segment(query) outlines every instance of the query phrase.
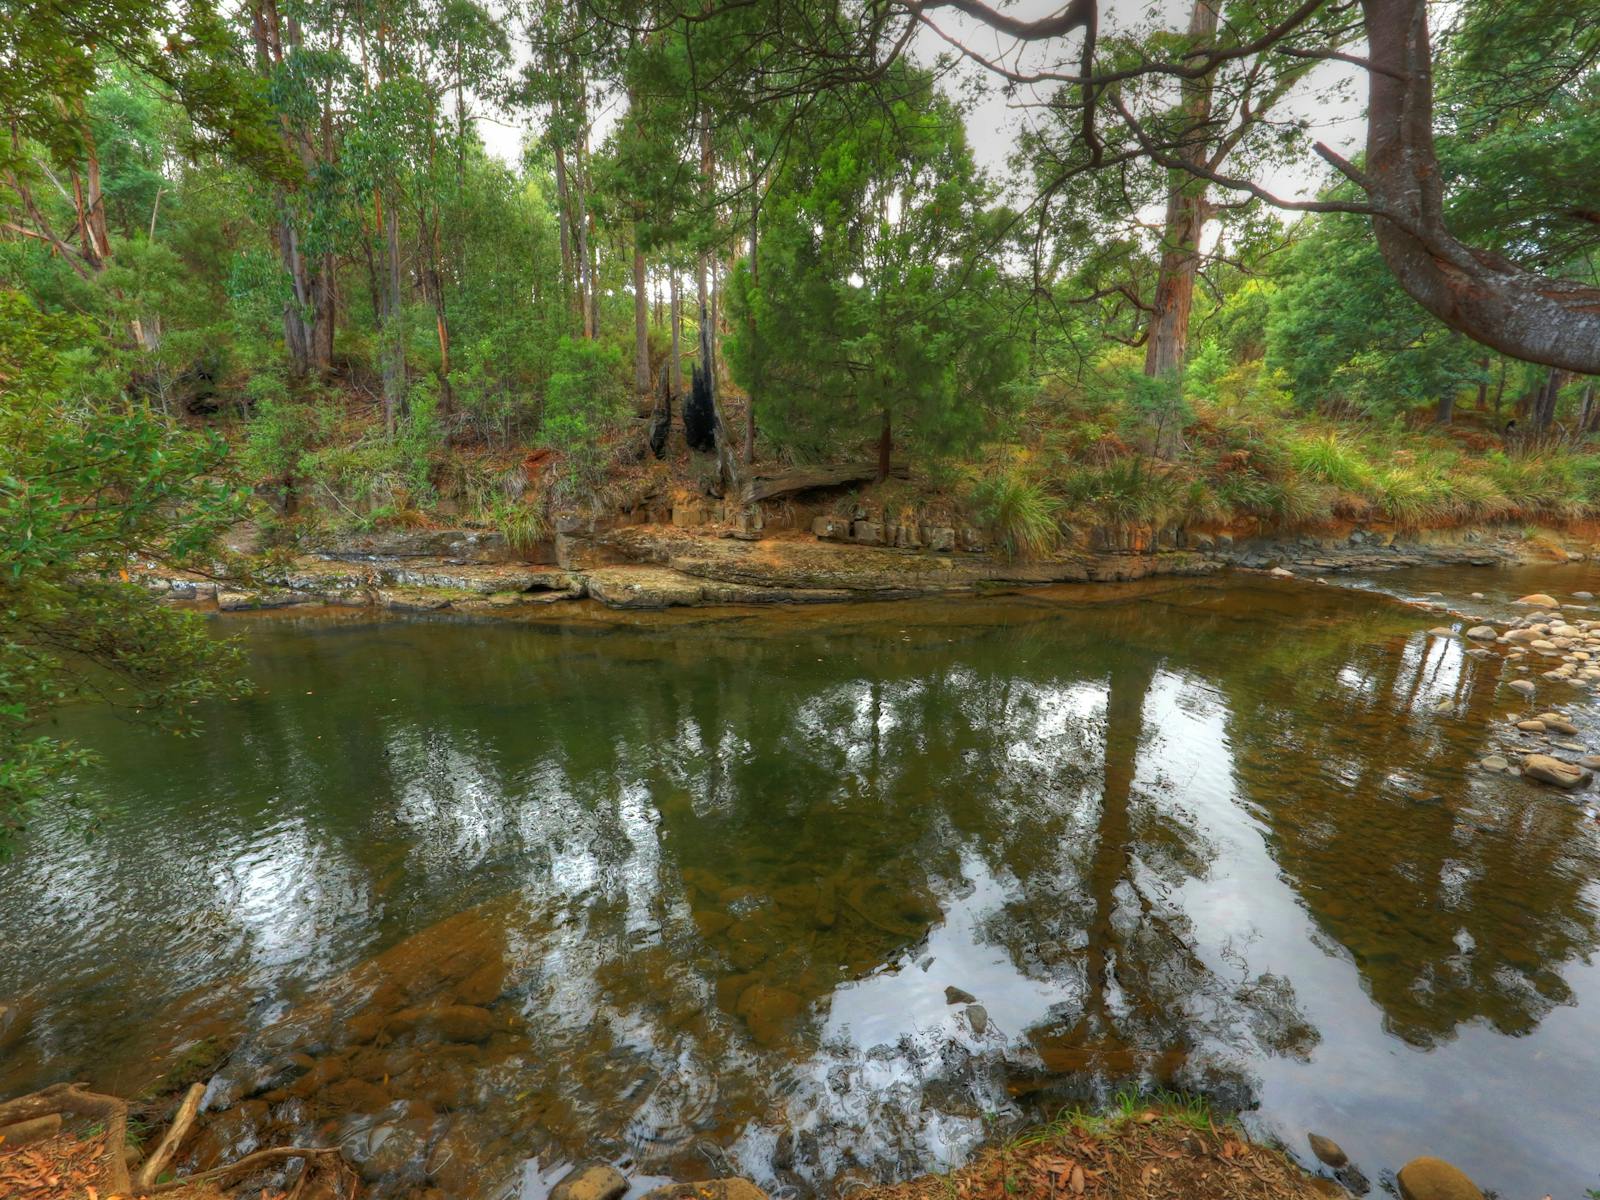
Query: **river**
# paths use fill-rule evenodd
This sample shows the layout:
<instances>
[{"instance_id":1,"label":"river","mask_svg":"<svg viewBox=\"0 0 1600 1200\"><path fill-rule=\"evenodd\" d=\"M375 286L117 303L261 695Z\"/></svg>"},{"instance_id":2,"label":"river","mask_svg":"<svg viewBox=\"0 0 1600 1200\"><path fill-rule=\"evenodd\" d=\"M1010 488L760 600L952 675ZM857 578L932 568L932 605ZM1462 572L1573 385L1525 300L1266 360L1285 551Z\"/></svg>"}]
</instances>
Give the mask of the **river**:
<instances>
[{"instance_id":1,"label":"river","mask_svg":"<svg viewBox=\"0 0 1600 1200\"><path fill-rule=\"evenodd\" d=\"M100 751L110 811L94 831L51 809L0 873L0 999L14 1014L0 1045L0 1096L73 1077L133 1095L162 1079L212 1075L209 1125L190 1162L293 1136L344 1142L381 1195L537 1196L560 1164L592 1154L627 1160L642 1177L743 1173L780 1194L831 1196L854 1179L898 1178L953 1164L1010 1128L1132 1089L1196 1091L1304 1157L1308 1130L1334 1137L1375 1182L1416 1154L1442 1155L1503 1194L1579 1199L1600 1180L1594 1123L1600 1076L1600 830L1582 801L1474 768L1521 703L1501 686L1504 663L1425 632L1440 619L1358 591L1261 579L1058 588L1023 595L836 608L622 616L578 610L528 623L281 616L216 620L248 648L255 695L206 707L203 736L181 741L94 711L71 713L62 730ZM1384 578L1384 589L1500 605L1522 590L1600 590L1600 570L1536 574L1457 570Z\"/></svg>"}]
</instances>

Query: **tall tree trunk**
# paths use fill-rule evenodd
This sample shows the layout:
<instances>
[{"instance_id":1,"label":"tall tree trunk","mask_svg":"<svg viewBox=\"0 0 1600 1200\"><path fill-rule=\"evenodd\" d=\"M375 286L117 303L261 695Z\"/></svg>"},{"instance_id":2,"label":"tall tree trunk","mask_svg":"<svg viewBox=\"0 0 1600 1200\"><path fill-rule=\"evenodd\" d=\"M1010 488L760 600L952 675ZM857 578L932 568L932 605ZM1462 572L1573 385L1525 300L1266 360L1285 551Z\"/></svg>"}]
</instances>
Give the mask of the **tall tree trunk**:
<instances>
[{"instance_id":1,"label":"tall tree trunk","mask_svg":"<svg viewBox=\"0 0 1600 1200\"><path fill-rule=\"evenodd\" d=\"M1455 400L1455 393L1447 385L1446 390L1441 393L1437 401L1436 418L1436 423L1442 425L1450 424L1453 416Z\"/></svg>"},{"instance_id":2,"label":"tall tree trunk","mask_svg":"<svg viewBox=\"0 0 1600 1200\"><path fill-rule=\"evenodd\" d=\"M671 356L669 372L671 396L677 397L683 394L683 380L681 346L682 314L680 279L676 265L670 271L670 300Z\"/></svg>"},{"instance_id":3,"label":"tall tree trunk","mask_svg":"<svg viewBox=\"0 0 1600 1200\"><path fill-rule=\"evenodd\" d=\"M890 473L892 464L892 426L890 410L886 406L882 411L882 422L878 446L877 482L881 482L887 479Z\"/></svg>"},{"instance_id":4,"label":"tall tree trunk","mask_svg":"<svg viewBox=\"0 0 1600 1200\"><path fill-rule=\"evenodd\" d=\"M1485 357L1478 360L1480 374L1477 385L1475 404L1475 410L1479 412L1485 411L1487 407L1488 387L1488 374L1490 363L1489 358Z\"/></svg>"},{"instance_id":5,"label":"tall tree trunk","mask_svg":"<svg viewBox=\"0 0 1600 1200\"><path fill-rule=\"evenodd\" d=\"M634 316L635 320L635 385L641 404L651 401L651 384L649 360L649 303L646 291L646 261L635 224L633 258Z\"/></svg>"},{"instance_id":6,"label":"tall tree trunk","mask_svg":"<svg viewBox=\"0 0 1600 1200\"><path fill-rule=\"evenodd\" d=\"M385 316L382 334L383 344L383 372L385 425L387 437L394 438L398 418L404 410L406 385L405 370L405 345L402 326L401 267L399 247L397 208L391 202L384 214L384 229L386 256L386 275Z\"/></svg>"},{"instance_id":7,"label":"tall tree trunk","mask_svg":"<svg viewBox=\"0 0 1600 1200\"><path fill-rule=\"evenodd\" d=\"M759 285L758 243L760 202L759 172L753 166L751 176L751 205L748 256L750 281L753 290ZM758 380L752 379L748 389L743 452L743 460L746 465L754 464L757 427L756 413L757 407Z\"/></svg>"},{"instance_id":8,"label":"tall tree trunk","mask_svg":"<svg viewBox=\"0 0 1600 1200\"><path fill-rule=\"evenodd\" d=\"M1180 371L1185 360L1194 287L1200 260L1200 239L1210 212L1206 186L1195 174L1177 169L1170 172L1162 244L1162 256L1146 346L1145 375L1155 377ZM1180 158L1197 166L1206 162L1209 141L1207 127L1211 117L1212 85L1210 74L1182 84L1182 104L1185 132ZM1217 0L1194 0L1189 25L1189 43L1193 49L1207 48L1214 39L1218 21Z\"/></svg>"},{"instance_id":9,"label":"tall tree trunk","mask_svg":"<svg viewBox=\"0 0 1600 1200\"><path fill-rule=\"evenodd\" d=\"M716 372L716 315L715 298L710 287L711 256L708 248L703 247L698 257L697 276L699 311L703 322L709 322L708 329L703 335L701 341L706 356L702 365L714 380ZM702 109L700 127L701 168L704 188L703 201L714 224L714 203L715 189L712 179L714 163L709 112Z\"/></svg>"},{"instance_id":10,"label":"tall tree trunk","mask_svg":"<svg viewBox=\"0 0 1600 1200\"><path fill-rule=\"evenodd\" d=\"M563 293L570 297L577 282L574 271L572 244L571 211L565 149L558 143L554 146L556 183L557 187L559 240L562 268Z\"/></svg>"},{"instance_id":11,"label":"tall tree trunk","mask_svg":"<svg viewBox=\"0 0 1600 1200\"><path fill-rule=\"evenodd\" d=\"M1557 406L1563 373L1559 368L1551 367L1535 408L1535 422L1536 430L1541 433L1547 432L1553 424Z\"/></svg>"}]
</instances>

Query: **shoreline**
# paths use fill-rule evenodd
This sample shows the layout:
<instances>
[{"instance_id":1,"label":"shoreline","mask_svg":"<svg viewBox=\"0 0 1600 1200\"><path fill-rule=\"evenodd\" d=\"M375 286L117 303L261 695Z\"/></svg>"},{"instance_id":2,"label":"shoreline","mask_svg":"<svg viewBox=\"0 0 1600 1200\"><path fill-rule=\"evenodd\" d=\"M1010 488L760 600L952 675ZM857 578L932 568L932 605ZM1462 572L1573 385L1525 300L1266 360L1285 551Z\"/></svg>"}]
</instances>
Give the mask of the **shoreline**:
<instances>
[{"instance_id":1,"label":"shoreline","mask_svg":"<svg viewBox=\"0 0 1600 1200\"><path fill-rule=\"evenodd\" d=\"M522 561L498 534L466 530L402 531L332 541L290 558L272 558L245 544L209 574L167 570L153 563L138 564L129 577L161 597L226 612L255 612L310 606L388 611L522 617L582 600L623 611L739 606L847 604L944 596L982 596L1054 585L1133 582L1141 579L1193 577L1238 570L1310 579L1339 574L1376 574L1409 567L1555 565L1591 557L1596 543L1561 531L1485 527L1420 532L1409 539L1356 529L1342 536L1303 535L1235 541L1226 535L1190 534L1161 539L1130 539L1126 547L1076 550L1033 561L1010 561L982 550L942 552L861 544L797 533L759 537L691 531L668 525L636 525L587 535L562 534L543 562Z\"/></svg>"}]
</instances>

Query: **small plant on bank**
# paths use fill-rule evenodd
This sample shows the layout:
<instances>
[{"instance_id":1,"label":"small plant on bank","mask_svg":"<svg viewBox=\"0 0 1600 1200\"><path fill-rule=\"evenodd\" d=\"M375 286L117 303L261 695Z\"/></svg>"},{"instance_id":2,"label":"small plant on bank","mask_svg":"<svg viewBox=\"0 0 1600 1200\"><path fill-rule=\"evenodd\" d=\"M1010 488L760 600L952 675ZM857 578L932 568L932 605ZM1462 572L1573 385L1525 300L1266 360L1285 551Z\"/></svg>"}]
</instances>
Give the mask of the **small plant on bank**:
<instances>
[{"instance_id":1,"label":"small plant on bank","mask_svg":"<svg viewBox=\"0 0 1600 1200\"><path fill-rule=\"evenodd\" d=\"M977 514L1008 558L1031 559L1044 557L1056 548L1060 536L1059 517L1063 506L1059 499L1051 495L1039 484L1025 478L1019 469L1012 467L980 485L973 493Z\"/></svg>"}]
</instances>

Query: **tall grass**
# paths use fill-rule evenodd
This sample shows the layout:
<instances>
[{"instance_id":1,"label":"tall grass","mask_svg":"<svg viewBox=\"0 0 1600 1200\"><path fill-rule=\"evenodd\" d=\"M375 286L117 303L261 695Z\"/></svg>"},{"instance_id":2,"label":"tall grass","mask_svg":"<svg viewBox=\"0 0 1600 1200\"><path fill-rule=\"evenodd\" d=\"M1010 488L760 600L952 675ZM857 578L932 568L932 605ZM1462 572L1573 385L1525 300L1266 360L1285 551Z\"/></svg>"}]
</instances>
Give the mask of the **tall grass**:
<instances>
[{"instance_id":1,"label":"tall grass","mask_svg":"<svg viewBox=\"0 0 1600 1200\"><path fill-rule=\"evenodd\" d=\"M1041 558L1053 551L1059 543L1062 502L1046 491L1042 485L1026 478L1019 469L1014 468L1003 471L974 490L979 519L987 526L993 539L1008 557L1015 559Z\"/></svg>"}]
</instances>

